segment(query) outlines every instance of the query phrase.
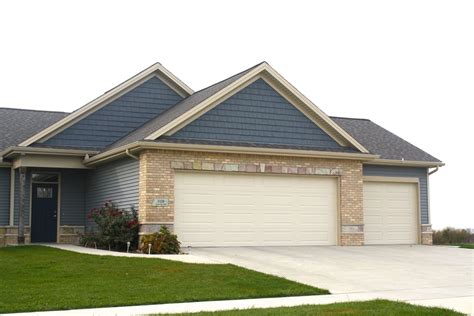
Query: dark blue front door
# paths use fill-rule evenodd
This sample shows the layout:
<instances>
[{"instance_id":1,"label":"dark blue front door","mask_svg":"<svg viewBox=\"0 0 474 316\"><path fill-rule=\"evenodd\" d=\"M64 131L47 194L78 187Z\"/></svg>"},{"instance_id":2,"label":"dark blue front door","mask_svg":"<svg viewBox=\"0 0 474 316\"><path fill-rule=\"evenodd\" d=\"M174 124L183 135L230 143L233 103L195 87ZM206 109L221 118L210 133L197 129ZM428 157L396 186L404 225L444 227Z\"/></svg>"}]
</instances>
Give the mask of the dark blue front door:
<instances>
[{"instance_id":1,"label":"dark blue front door","mask_svg":"<svg viewBox=\"0 0 474 316\"><path fill-rule=\"evenodd\" d=\"M56 242L57 234L57 218L58 196L58 184L40 183L32 183L32 209L31 232L31 242Z\"/></svg>"}]
</instances>

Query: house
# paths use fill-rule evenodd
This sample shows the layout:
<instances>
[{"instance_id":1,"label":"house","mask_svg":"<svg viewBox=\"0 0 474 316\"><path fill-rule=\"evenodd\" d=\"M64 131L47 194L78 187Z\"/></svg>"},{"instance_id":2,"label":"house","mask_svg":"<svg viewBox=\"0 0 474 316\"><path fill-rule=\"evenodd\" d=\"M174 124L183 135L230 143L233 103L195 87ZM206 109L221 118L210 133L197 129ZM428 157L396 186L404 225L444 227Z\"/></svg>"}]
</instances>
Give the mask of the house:
<instances>
[{"instance_id":1,"label":"house","mask_svg":"<svg viewBox=\"0 0 474 316\"><path fill-rule=\"evenodd\" d=\"M167 225L176 233L184 246L328 245L413 244L432 244L429 208L429 176L444 163L369 120L328 116L287 81L267 63L263 62L229 78L196 92L158 63L141 72L72 113L67 113L0 108L0 245L33 242L77 243L78 237L90 226L86 213L110 199L121 208L138 207L141 234L156 232L161 225Z\"/></svg>"}]
</instances>

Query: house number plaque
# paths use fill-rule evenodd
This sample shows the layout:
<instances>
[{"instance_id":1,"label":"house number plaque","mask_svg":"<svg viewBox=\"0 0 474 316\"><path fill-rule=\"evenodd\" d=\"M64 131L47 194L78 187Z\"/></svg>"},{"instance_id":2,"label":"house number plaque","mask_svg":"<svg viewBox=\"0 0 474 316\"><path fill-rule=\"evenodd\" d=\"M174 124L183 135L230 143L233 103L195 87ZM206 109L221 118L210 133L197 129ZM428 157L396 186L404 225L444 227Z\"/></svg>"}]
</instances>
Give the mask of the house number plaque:
<instances>
[{"instance_id":1,"label":"house number plaque","mask_svg":"<svg viewBox=\"0 0 474 316\"><path fill-rule=\"evenodd\" d=\"M169 203L167 198L155 198L152 202L152 206L159 207L164 207L168 206Z\"/></svg>"}]
</instances>

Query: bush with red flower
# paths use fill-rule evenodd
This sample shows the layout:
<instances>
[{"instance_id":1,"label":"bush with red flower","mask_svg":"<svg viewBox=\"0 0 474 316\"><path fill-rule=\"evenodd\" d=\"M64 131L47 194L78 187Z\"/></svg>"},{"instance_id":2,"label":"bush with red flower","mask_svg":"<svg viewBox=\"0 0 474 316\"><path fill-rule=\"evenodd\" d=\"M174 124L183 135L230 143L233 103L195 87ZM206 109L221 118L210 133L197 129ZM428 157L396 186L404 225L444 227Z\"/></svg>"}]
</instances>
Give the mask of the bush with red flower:
<instances>
[{"instance_id":1,"label":"bush with red flower","mask_svg":"<svg viewBox=\"0 0 474 316\"><path fill-rule=\"evenodd\" d=\"M96 247L103 248L107 248L110 250L127 250L127 242L130 242L130 249L136 249L138 245L138 234L139 230L138 217L138 211L132 208L130 211L118 209L111 201L107 201L101 208L91 210L88 215L88 218L94 222L96 226L93 231L85 235L81 239L81 244L87 246L95 245Z\"/></svg>"}]
</instances>

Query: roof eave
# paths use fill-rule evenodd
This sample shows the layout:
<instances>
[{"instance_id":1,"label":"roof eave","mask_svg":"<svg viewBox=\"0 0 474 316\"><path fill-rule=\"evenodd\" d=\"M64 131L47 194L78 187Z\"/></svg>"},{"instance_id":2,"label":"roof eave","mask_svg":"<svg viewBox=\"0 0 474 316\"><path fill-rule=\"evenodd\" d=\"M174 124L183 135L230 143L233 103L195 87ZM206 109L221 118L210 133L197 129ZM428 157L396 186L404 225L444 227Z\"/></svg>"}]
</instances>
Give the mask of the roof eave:
<instances>
[{"instance_id":1,"label":"roof eave","mask_svg":"<svg viewBox=\"0 0 474 316\"><path fill-rule=\"evenodd\" d=\"M375 159L364 163L366 164L379 165L397 166L416 167L424 167L428 168L441 167L445 165L445 163L441 162L431 161L427 161L405 160L383 159L379 158L380 159Z\"/></svg>"},{"instance_id":2,"label":"roof eave","mask_svg":"<svg viewBox=\"0 0 474 316\"><path fill-rule=\"evenodd\" d=\"M13 158L19 155L31 154L42 155L46 155L69 156L78 156L95 155L99 153L98 151L88 150L67 149L51 148L31 147L27 147L13 146L9 147L0 153L0 157L3 159L7 158L8 159Z\"/></svg>"}]
</instances>

